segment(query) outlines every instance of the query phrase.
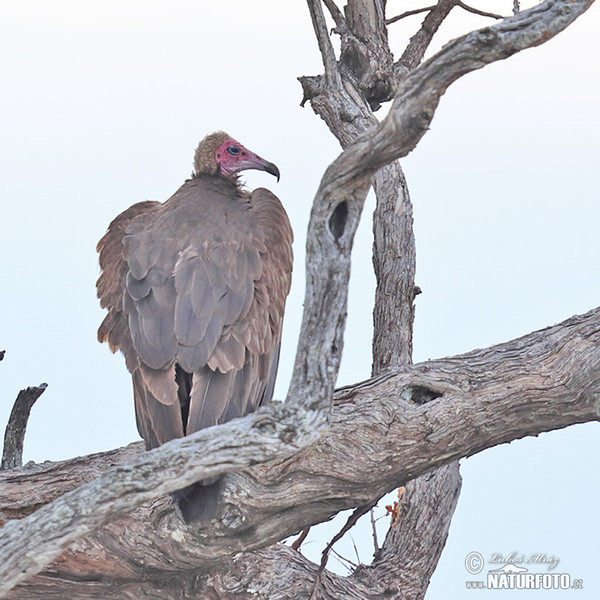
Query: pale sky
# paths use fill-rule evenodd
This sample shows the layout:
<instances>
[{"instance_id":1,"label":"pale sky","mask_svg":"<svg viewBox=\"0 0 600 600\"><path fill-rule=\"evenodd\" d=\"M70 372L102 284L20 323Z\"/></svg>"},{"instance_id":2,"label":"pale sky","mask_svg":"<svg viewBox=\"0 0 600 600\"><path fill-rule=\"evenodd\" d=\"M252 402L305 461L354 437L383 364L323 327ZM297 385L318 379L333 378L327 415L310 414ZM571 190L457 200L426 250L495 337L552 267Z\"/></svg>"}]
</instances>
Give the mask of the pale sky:
<instances>
[{"instance_id":1,"label":"pale sky","mask_svg":"<svg viewBox=\"0 0 600 600\"><path fill-rule=\"evenodd\" d=\"M2 208L0 223L0 348L7 352L0 366L0 422L3 427L18 389L47 381L49 387L32 411L25 446L26 460L55 460L121 446L137 439L130 379L123 359L96 342L96 330L103 316L94 292L98 269L95 246L112 218L136 201L167 199L191 173L194 147L206 133L222 128L279 167L283 177L278 185L265 173L248 173L247 186L267 185L281 198L289 213L296 235L294 284L288 303L277 397L284 397L290 375L303 301L303 249L310 205L323 171L340 151L335 140L309 107L299 108L302 93L296 77L323 71L304 2L263 1L214 3L187 1L0 1L1 120L0 157ZM451 355L505 341L597 307L600 297L600 195L598 185L600 121L599 8L595 5L578 22L551 42L464 77L444 95L429 132L403 163L414 205L419 295L415 328L415 361ZM447 546L428 593L428 600L461 596L470 577L463 566L467 553L544 553L561 558L556 570L584 580L584 590L566 590L561 597L598 598L597 541L600 531L596 509L600 480L595 464L600 448L598 424L588 424L504 445L462 461L463 489ZM338 384L369 378L373 284L369 204L357 238L345 354ZM457 11L435 40L435 50L452 37L492 22ZM391 27L391 43L398 54L423 17L417 16ZM304 552L315 559L339 521L319 528ZM363 562L371 562L370 534L367 528L353 532ZM512 1L474 2L483 9L509 13ZM468 591L479 599L508 597L518 592ZM402 12L418 3L389 0L389 15ZM337 550L355 562L352 544L344 541ZM527 598L546 598L551 591L527 592Z\"/></svg>"}]
</instances>

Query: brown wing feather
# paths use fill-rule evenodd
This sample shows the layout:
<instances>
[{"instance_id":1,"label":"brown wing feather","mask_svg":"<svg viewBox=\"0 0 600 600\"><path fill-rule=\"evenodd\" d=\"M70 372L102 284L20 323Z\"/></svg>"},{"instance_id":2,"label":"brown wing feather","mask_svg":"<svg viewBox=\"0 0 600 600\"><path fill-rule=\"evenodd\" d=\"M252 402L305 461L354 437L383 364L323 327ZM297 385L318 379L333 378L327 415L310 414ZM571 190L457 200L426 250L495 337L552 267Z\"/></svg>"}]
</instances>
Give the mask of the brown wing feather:
<instances>
[{"instance_id":1,"label":"brown wing feather","mask_svg":"<svg viewBox=\"0 0 600 600\"><path fill-rule=\"evenodd\" d=\"M249 269L253 282L253 293L248 310L222 331L221 336L204 368L194 374L189 418L187 428L188 433L247 414L272 399L278 362L285 302L290 288L293 257L292 252L293 233L284 209L277 197L268 190L260 188L251 193L251 203L255 220L255 244L259 252L247 252L240 265L235 261L238 270ZM236 269L233 265L228 271Z\"/></svg>"},{"instance_id":2,"label":"brown wing feather","mask_svg":"<svg viewBox=\"0 0 600 600\"><path fill-rule=\"evenodd\" d=\"M170 440L184 435L184 428L181 409L178 399L178 390L175 378L175 366L167 370L158 371L141 364L132 374L134 389L136 420L139 431L145 441L147 449L154 448Z\"/></svg>"},{"instance_id":3,"label":"brown wing feather","mask_svg":"<svg viewBox=\"0 0 600 600\"><path fill-rule=\"evenodd\" d=\"M246 414L272 397L279 352L284 307L290 284L292 263L292 232L285 211L277 198L268 190L258 189L250 197L242 195L234 184L220 177L199 177L188 182L165 204L146 202L133 206L114 220L98 246L103 271L98 283L98 294L109 313L99 329L99 341L108 341L113 350L122 349L133 377L138 428L148 447L153 447L175 437ZM181 382L187 381L185 373L189 373L191 380L183 394ZM189 407L182 395L189 394Z\"/></svg>"},{"instance_id":4,"label":"brown wing feather","mask_svg":"<svg viewBox=\"0 0 600 600\"><path fill-rule=\"evenodd\" d=\"M123 239L127 228L133 220L140 216L154 211L162 205L158 202L146 201L135 204L116 217L110 224L107 232L97 244L101 274L97 282L97 293L102 307L108 309L108 313L99 328L98 333L98 341L107 342L114 353L120 348L126 356L129 370L132 371L137 365L126 316L123 312L124 284L127 273L127 264L124 257Z\"/></svg>"},{"instance_id":5,"label":"brown wing feather","mask_svg":"<svg viewBox=\"0 0 600 600\"><path fill-rule=\"evenodd\" d=\"M243 317L252 300L254 279L257 275L250 267L259 264L258 249L250 247L254 240L262 250L262 243L251 238L254 221L249 203L225 179L219 187L219 177L190 180L155 213L146 218L138 220L128 228L124 240L127 269L124 309L127 316L135 350L144 363L155 369L167 368L175 359L188 373L195 372L207 363L226 327Z\"/></svg>"}]
</instances>

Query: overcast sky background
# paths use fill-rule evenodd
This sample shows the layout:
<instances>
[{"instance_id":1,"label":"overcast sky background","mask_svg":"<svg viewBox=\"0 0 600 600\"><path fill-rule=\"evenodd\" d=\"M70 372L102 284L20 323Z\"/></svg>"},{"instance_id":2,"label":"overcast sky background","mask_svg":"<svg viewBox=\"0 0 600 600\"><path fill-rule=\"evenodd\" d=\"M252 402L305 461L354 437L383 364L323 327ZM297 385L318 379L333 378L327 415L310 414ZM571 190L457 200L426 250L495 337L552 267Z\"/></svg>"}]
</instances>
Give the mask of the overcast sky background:
<instances>
[{"instance_id":1,"label":"overcast sky background","mask_svg":"<svg viewBox=\"0 0 600 600\"><path fill-rule=\"evenodd\" d=\"M123 360L95 341L102 314L94 293L98 269L95 246L111 219L136 201L167 199L191 173L194 147L205 134L221 128L281 168L280 184L264 173L248 173L248 186L267 185L279 195L289 212L296 235L294 284L288 303L277 397L284 397L291 372L303 300L303 246L311 201L325 167L340 153L336 141L308 106L300 109L301 89L295 77L323 71L305 3L270 0L250 2L142 1L0 1L1 126L0 145L0 276L0 348L7 351L0 368L0 423L5 423L19 389L48 381L49 387L33 410L26 437L26 460L55 460L118 447L137 439L130 379ZM444 96L427 135L403 163L415 208L419 295L415 328L415 361L455 354L505 341L597 307L600 297L600 196L598 189L600 118L599 7L594 5L576 24L550 42L462 78ZM584 579L585 590L561 591L561 597L597 598L600 588L597 561L599 424L588 424L504 445L462 461L463 489L444 554L426 597L430 600L459 596L470 577L463 564L467 553L544 553L561 558L556 571ZM373 287L369 204L357 238L345 352L339 385L369 378ZM453 37L492 22L456 10L437 36L432 52ZM398 56L423 19L418 15L391 27L391 42ZM340 521L320 528L303 550L315 560ZM370 534L367 527L353 531L362 562L371 562ZM508 14L511 0L477 2L478 7ZM389 17L420 4L389 0ZM513 597L517 592L472 592L478 598ZM355 561L351 543L344 542L338 551ZM553 592L529 592L527 598L548 598Z\"/></svg>"}]
</instances>

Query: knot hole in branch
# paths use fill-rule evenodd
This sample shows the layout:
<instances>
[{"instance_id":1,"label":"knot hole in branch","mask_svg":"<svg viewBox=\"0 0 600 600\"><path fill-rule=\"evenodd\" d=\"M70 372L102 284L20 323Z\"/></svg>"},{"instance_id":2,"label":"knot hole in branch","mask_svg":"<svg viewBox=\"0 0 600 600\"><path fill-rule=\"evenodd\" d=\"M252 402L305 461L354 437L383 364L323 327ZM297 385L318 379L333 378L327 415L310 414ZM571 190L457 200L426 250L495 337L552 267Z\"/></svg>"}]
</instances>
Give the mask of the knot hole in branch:
<instances>
[{"instance_id":1,"label":"knot hole in branch","mask_svg":"<svg viewBox=\"0 0 600 600\"><path fill-rule=\"evenodd\" d=\"M431 401L442 396L442 393L423 386L410 386L406 391L407 399L414 404L421 405Z\"/></svg>"},{"instance_id":2,"label":"knot hole in branch","mask_svg":"<svg viewBox=\"0 0 600 600\"><path fill-rule=\"evenodd\" d=\"M348 216L348 203L344 200L337 205L333 211L329 219L329 229L334 238L338 239L342 237L344 233Z\"/></svg>"}]
</instances>

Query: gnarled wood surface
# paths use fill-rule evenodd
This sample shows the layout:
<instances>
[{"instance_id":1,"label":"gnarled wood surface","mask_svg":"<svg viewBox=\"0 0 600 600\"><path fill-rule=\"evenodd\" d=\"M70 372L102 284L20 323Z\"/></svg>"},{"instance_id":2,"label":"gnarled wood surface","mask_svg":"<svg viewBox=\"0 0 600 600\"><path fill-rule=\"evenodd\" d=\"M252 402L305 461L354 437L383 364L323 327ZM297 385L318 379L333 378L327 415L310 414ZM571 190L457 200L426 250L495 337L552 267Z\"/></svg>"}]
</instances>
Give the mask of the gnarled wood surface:
<instances>
[{"instance_id":1,"label":"gnarled wood surface","mask_svg":"<svg viewBox=\"0 0 600 600\"><path fill-rule=\"evenodd\" d=\"M168 575L213 568L240 552L264 547L313 523L324 521L342 509L368 504L395 487L434 468L503 442L577 423L600 419L600 308L583 315L505 344L459 356L417 364L338 391L330 426L321 439L287 459L228 476L220 520L202 528L185 527L167 499L155 501L118 520L113 521L93 535L77 542L45 573L23 588L23 596L13 592L10 598L30 597L37 585L75 578L95 581L95 587L103 585L103 597L118 599L121 587L150 575L170 586ZM30 467L2 474L2 514L18 497L23 514L38 503L38 490L32 482L43 477L48 495L65 492L65 480L78 484L82 467L78 460ZM113 480L115 501L143 485L132 470L126 481ZM164 495L165 486L155 490L145 489L147 497ZM82 507L71 505L72 513L85 512L86 498L81 496ZM132 447L127 447L124 461L131 461ZM106 458L114 463L118 456L110 452ZM237 422L240 426L256 417L251 416ZM212 453L217 465L221 462L218 451ZM98 469L101 458L94 458ZM20 569L18 561L11 568Z\"/></svg>"}]
</instances>

